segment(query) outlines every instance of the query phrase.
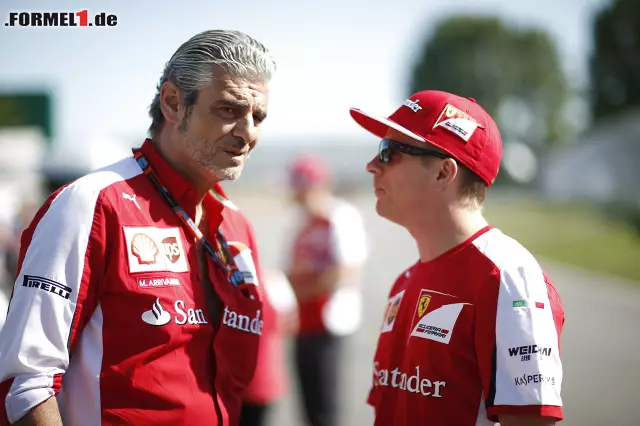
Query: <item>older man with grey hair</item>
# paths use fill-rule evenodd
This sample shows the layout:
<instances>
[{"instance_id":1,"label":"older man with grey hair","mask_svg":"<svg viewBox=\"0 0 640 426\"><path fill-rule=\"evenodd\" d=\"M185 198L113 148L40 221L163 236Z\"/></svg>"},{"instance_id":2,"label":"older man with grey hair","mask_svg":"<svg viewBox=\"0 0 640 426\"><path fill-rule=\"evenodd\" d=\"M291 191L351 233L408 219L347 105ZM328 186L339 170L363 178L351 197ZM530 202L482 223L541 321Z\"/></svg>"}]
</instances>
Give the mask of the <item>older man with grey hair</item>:
<instances>
[{"instance_id":1,"label":"older man with grey hair","mask_svg":"<svg viewBox=\"0 0 640 426\"><path fill-rule=\"evenodd\" d=\"M56 191L47 199L23 234L18 271L6 322L0 333L0 425L76 426L113 425L238 425L242 395L254 373L263 320L259 260L252 226L223 192L220 181L237 179L258 139L260 128L267 115L269 82L276 66L267 48L241 31L204 31L181 45L166 65L150 109L150 137L126 159L88 174Z\"/></svg>"}]
</instances>

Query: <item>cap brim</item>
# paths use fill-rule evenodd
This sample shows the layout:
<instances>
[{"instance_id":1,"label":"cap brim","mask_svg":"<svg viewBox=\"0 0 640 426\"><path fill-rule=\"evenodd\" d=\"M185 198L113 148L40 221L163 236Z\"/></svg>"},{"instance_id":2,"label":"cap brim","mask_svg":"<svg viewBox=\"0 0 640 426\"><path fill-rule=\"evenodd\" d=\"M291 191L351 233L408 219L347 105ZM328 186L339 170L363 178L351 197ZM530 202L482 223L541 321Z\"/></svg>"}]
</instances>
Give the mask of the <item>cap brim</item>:
<instances>
[{"instance_id":1,"label":"cap brim","mask_svg":"<svg viewBox=\"0 0 640 426\"><path fill-rule=\"evenodd\" d=\"M428 142L425 138L409 130L395 122L385 117L371 115L357 108L350 108L350 115L361 127L382 139L384 138L390 128L395 130L420 142Z\"/></svg>"}]
</instances>

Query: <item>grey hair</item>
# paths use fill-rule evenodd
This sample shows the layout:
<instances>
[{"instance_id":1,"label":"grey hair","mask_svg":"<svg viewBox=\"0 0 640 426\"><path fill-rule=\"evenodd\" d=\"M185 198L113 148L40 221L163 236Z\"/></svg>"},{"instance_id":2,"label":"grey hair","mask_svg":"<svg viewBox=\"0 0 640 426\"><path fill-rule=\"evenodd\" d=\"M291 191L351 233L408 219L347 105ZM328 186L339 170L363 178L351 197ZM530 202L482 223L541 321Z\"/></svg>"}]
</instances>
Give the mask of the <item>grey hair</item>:
<instances>
[{"instance_id":1,"label":"grey hair","mask_svg":"<svg viewBox=\"0 0 640 426\"><path fill-rule=\"evenodd\" d=\"M276 64L270 53L264 45L251 37L239 31L221 30L209 30L197 34L180 46L167 63L157 86L157 92L149 108L149 112L152 122L149 128L149 134L153 137L164 120L160 102L161 89L164 83L170 81L181 91L181 101L186 108L185 119L189 116L191 109L196 102L198 90L208 86L214 77L213 70L215 65L220 66L229 74L255 82L269 83L276 69Z\"/></svg>"}]
</instances>

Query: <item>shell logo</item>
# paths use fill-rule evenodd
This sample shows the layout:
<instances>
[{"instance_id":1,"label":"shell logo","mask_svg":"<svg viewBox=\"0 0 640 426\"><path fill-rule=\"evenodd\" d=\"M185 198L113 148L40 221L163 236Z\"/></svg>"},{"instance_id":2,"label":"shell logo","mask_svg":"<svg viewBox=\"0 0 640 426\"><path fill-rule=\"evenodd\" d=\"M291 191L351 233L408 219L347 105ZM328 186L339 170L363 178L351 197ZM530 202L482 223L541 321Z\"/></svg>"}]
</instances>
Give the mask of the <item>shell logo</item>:
<instances>
[{"instance_id":1,"label":"shell logo","mask_svg":"<svg viewBox=\"0 0 640 426\"><path fill-rule=\"evenodd\" d=\"M131 250L133 254L138 260L139 264L152 264L156 263L156 258L159 252L159 250L155 242L148 236L141 233L137 233L132 239L131 246Z\"/></svg>"}]
</instances>

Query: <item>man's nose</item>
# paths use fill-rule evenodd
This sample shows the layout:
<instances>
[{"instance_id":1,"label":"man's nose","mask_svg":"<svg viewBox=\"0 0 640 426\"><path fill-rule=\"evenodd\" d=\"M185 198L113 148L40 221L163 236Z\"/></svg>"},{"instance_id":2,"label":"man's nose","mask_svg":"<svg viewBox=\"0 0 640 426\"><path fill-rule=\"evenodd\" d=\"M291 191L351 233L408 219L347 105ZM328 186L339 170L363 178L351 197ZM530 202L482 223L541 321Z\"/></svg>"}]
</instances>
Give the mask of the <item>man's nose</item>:
<instances>
[{"instance_id":1,"label":"man's nose","mask_svg":"<svg viewBox=\"0 0 640 426\"><path fill-rule=\"evenodd\" d=\"M381 162L380 164L379 159L377 155L372 159L372 160L367 163L366 167L366 171L369 173L373 174L377 174L381 173L382 169Z\"/></svg>"},{"instance_id":2,"label":"man's nose","mask_svg":"<svg viewBox=\"0 0 640 426\"><path fill-rule=\"evenodd\" d=\"M257 139L259 134L259 128L255 124L252 114L247 114L236 123L232 132L234 136L243 140L245 144L250 144L254 143Z\"/></svg>"}]
</instances>

